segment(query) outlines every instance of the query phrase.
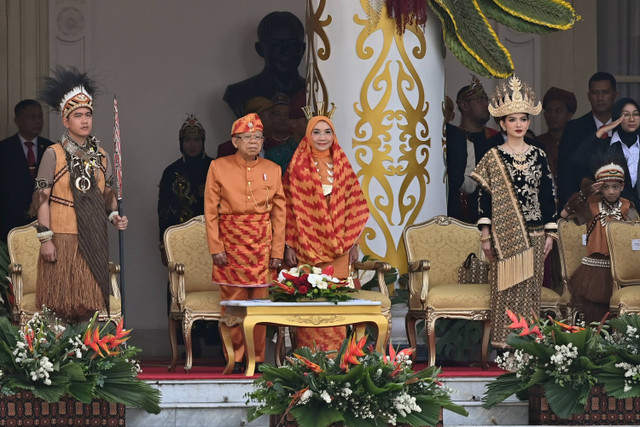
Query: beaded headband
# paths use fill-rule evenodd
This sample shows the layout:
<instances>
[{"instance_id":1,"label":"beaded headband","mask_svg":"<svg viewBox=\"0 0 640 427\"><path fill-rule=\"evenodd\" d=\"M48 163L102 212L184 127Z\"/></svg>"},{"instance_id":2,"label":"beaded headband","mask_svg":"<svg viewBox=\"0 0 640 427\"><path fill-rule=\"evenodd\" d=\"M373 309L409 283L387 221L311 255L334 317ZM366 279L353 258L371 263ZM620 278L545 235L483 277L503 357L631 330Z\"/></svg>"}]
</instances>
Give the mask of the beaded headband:
<instances>
[{"instance_id":1,"label":"beaded headband","mask_svg":"<svg viewBox=\"0 0 640 427\"><path fill-rule=\"evenodd\" d=\"M60 103L59 107L62 117L66 117L73 111L79 108L85 107L93 111L92 98L88 93L84 86L75 86L72 90L65 94Z\"/></svg>"},{"instance_id":2,"label":"beaded headband","mask_svg":"<svg viewBox=\"0 0 640 427\"><path fill-rule=\"evenodd\" d=\"M596 171L595 176L597 182L606 181L617 181L624 182L624 176L625 176L623 168L619 165L614 163L610 163L601 167Z\"/></svg>"},{"instance_id":3,"label":"beaded headband","mask_svg":"<svg viewBox=\"0 0 640 427\"><path fill-rule=\"evenodd\" d=\"M483 86L478 77L472 74L471 77L471 82L469 85L468 89L458 95L456 101L457 104L471 100L480 97L487 97L486 91L484 90Z\"/></svg>"}]
</instances>

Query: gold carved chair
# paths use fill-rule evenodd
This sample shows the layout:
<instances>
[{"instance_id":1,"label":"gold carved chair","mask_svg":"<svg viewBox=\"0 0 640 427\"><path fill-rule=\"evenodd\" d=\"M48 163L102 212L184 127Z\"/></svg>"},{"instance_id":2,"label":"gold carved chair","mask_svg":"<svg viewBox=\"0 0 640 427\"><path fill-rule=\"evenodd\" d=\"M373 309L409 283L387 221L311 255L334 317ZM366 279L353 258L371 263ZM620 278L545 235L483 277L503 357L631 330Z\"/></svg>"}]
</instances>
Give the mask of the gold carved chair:
<instances>
[{"instance_id":1,"label":"gold carved chair","mask_svg":"<svg viewBox=\"0 0 640 427\"><path fill-rule=\"evenodd\" d=\"M610 221L606 227L607 242L609 246L611 261L611 269L613 280L613 292L610 302L610 312L613 314L640 313L640 222Z\"/></svg>"},{"instance_id":2,"label":"gold carved chair","mask_svg":"<svg viewBox=\"0 0 640 427\"><path fill-rule=\"evenodd\" d=\"M568 280L580 265L583 257L587 255L587 250L582 240L585 232L585 225L577 225L573 220L562 219L558 220L558 245L561 267L561 273L564 290L561 301L561 307L564 312L564 316L575 324L577 316L581 308L578 298L572 298L568 290Z\"/></svg>"},{"instance_id":3,"label":"gold carved chair","mask_svg":"<svg viewBox=\"0 0 640 427\"><path fill-rule=\"evenodd\" d=\"M412 225L405 228L403 235L407 256L409 276L409 294L408 311L405 321L407 336L411 347L416 347L416 322L422 318L425 322L429 357L428 364L432 367L435 363L436 354L435 323L440 318L454 318L483 321L483 331L481 355L483 368L487 368L487 354L490 332L490 284L458 284L458 269L469 254L474 253L483 257L479 242L480 232L477 227L445 216L437 216L423 223Z\"/></svg>"},{"instance_id":4,"label":"gold carved chair","mask_svg":"<svg viewBox=\"0 0 640 427\"><path fill-rule=\"evenodd\" d=\"M36 307L36 290L37 266L40 249L40 243L36 235L35 222L27 225L15 228L10 231L7 238L9 254L11 263L9 268L14 289L15 305L13 309L13 317L22 327L31 319L36 312L40 312L41 307ZM100 322L112 321L116 323L122 318L120 299L120 292L116 277L120 271L119 264L109 263L110 277L113 295L110 296L110 317L105 310L100 312L98 318Z\"/></svg>"},{"instance_id":5,"label":"gold carved chair","mask_svg":"<svg viewBox=\"0 0 640 427\"><path fill-rule=\"evenodd\" d=\"M186 356L185 371L189 371L192 366L192 346L191 331L194 322L198 320L210 320L217 321L221 316L220 302L221 298L219 286L213 283L211 278L212 266L212 260L208 249L204 216L200 215L182 224L171 226L164 232L164 244L167 256L169 275L171 300L169 318L169 334L172 353L172 360L169 370L174 371L178 359L177 336L178 325L182 325Z\"/></svg>"}]
</instances>

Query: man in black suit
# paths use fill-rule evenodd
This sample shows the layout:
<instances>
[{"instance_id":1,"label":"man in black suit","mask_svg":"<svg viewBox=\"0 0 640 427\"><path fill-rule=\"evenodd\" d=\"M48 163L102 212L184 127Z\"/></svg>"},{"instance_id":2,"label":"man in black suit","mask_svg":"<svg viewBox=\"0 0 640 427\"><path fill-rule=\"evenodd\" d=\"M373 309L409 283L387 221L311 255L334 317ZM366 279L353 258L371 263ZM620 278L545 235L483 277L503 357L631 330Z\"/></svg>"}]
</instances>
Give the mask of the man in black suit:
<instances>
[{"instance_id":1,"label":"man in black suit","mask_svg":"<svg viewBox=\"0 0 640 427\"><path fill-rule=\"evenodd\" d=\"M585 139L593 135L601 127L611 122L612 106L617 97L616 80L612 75L606 72L597 72L589 80L588 98L592 108L590 112L576 119L567 122L563 135L558 147L558 210L561 211L571 195L579 190L582 177L592 175L589 164L576 164L571 161L572 155ZM610 132L605 137L612 136Z\"/></svg>"},{"instance_id":2,"label":"man in black suit","mask_svg":"<svg viewBox=\"0 0 640 427\"><path fill-rule=\"evenodd\" d=\"M27 224L35 219L27 214L31 201L34 188L35 177L43 154L47 147L54 143L39 135L43 127L43 113L41 105L37 101L30 99L26 99L19 102L14 109L14 122L18 128L18 133L0 142L0 197L4 198L0 211L0 239L6 242L8 233L12 228Z\"/></svg>"}]
</instances>

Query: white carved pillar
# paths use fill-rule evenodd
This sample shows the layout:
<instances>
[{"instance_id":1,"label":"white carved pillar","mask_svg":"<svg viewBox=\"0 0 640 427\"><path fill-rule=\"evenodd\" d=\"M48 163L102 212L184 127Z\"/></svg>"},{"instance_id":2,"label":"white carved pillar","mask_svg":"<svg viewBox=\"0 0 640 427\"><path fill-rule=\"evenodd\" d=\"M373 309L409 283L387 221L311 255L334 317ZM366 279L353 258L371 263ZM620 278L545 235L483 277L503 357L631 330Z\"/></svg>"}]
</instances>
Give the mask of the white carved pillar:
<instances>
[{"instance_id":1,"label":"white carved pillar","mask_svg":"<svg viewBox=\"0 0 640 427\"><path fill-rule=\"evenodd\" d=\"M402 231L406 226L446 212L446 197L442 104L444 97L444 73L443 46L439 20L430 14L425 30L408 26L403 36L397 33L394 20L388 18L384 8L378 20L369 20L373 13L367 0L307 0L308 95L312 100L334 102L338 108L334 118L337 136L359 178L371 211L371 218L364 231L363 252L388 262L402 271L406 271L406 257L402 240Z\"/></svg>"},{"instance_id":2,"label":"white carved pillar","mask_svg":"<svg viewBox=\"0 0 640 427\"><path fill-rule=\"evenodd\" d=\"M58 0L49 3L50 8L49 13L50 40L49 49L50 62L52 67L59 65L66 67L72 66L82 71L87 71L91 63L92 40L91 21L92 2L84 0ZM51 117L50 134L56 140L63 132L63 127L58 113Z\"/></svg>"}]
</instances>

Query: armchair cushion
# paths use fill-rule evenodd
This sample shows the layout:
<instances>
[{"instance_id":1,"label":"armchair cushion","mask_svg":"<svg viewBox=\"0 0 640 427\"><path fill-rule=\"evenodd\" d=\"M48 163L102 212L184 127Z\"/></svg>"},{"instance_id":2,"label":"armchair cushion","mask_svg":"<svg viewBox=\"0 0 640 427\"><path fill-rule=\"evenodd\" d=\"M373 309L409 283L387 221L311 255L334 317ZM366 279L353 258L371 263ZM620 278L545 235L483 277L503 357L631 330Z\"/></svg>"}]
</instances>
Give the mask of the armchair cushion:
<instances>
[{"instance_id":1,"label":"armchair cushion","mask_svg":"<svg viewBox=\"0 0 640 427\"><path fill-rule=\"evenodd\" d=\"M548 288L544 287L542 287L541 292L541 303L546 304L558 304L560 301L562 297L554 291Z\"/></svg>"},{"instance_id":2,"label":"armchair cushion","mask_svg":"<svg viewBox=\"0 0 640 427\"><path fill-rule=\"evenodd\" d=\"M21 312L32 314L41 311L36 308L36 293L29 293L24 295L19 308ZM120 314L121 308L120 300L117 299L113 296L111 294L109 298L110 302L110 311L111 315Z\"/></svg>"},{"instance_id":3,"label":"armchair cushion","mask_svg":"<svg viewBox=\"0 0 640 427\"><path fill-rule=\"evenodd\" d=\"M631 312L640 313L640 286L627 286L614 291L610 301L610 306L615 313L620 310L621 314L625 312Z\"/></svg>"},{"instance_id":4,"label":"armchair cushion","mask_svg":"<svg viewBox=\"0 0 640 427\"><path fill-rule=\"evenodd\" d=\"M211 291L204 291L190 292L186 294L184 306L186 311L211 313L216 311L220 313L220 306L221 296L220 291L209 290Z\"/></svg>"},{"instance_id":5,"label":"armchair cushion","mask_svg":"<svg viewBox=\"0 0 640 427\"><path fill-rule=\"evenodd\" d=\"M438 311L443 310L490 310L490 286L487 284L442 284L430 288L427 298L426 306Z\"/></svg>"}]
</instances>

